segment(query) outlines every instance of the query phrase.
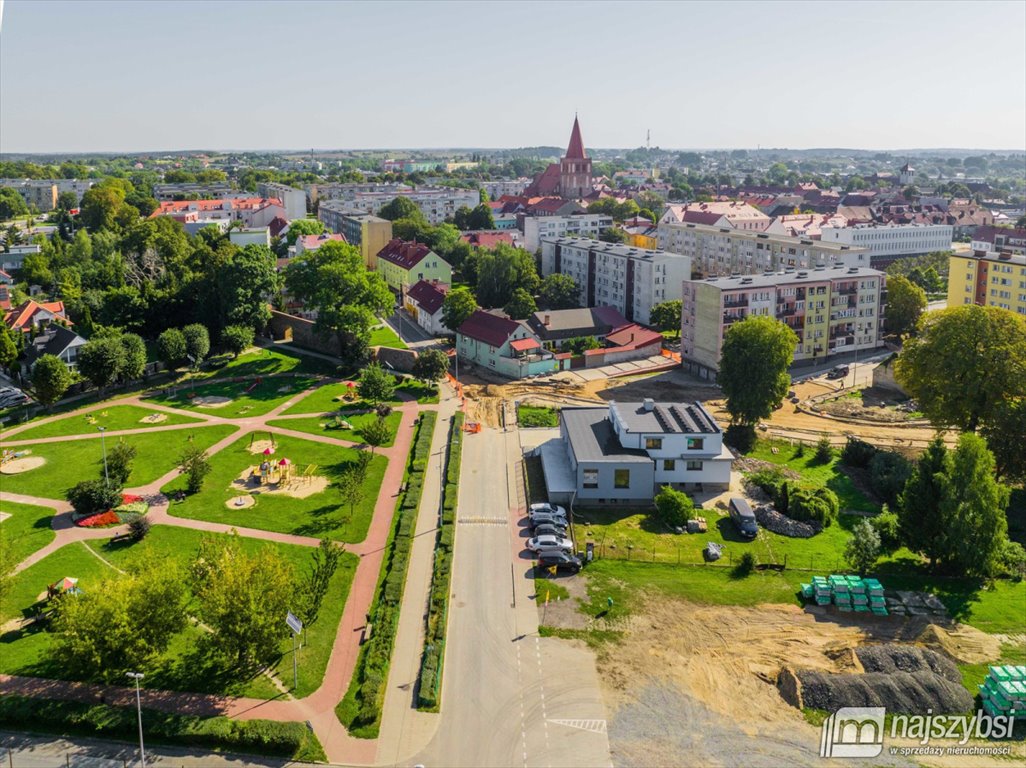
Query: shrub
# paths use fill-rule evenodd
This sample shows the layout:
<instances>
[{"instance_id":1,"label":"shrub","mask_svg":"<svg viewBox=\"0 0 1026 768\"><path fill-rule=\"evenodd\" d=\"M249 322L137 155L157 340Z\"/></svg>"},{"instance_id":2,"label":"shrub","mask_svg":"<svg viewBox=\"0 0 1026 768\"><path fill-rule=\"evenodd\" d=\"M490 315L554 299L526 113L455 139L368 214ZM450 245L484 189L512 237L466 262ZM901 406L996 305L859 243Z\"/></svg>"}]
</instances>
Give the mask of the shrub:
<instances>
[{"instance_id":1,"label":"shrub","mask_svg":"<svg viewBox=\"0 0 1026 768\"><path fill-rule=\"evenodd\" d=\"M693 502L687 494L664 485L654 499L657 516L663 523L673 529L684 527L694 508Z\"/></svg>"},{"instance_id":2,"label":"shrub","mask_svg":"<svg viewBox=\"0 0 1026 768\"><path fill-rule=\"evenodd\" d=\"M1026 576L1026 550L1020 543L1006 539L999 550L997 556L997 570L1000 575L1005 575L1020 581Z\"/></svg>"},{"instance_id":3,"label":"shrub","mask_svg":"<svg viewBox=\"0 0 1026 768\"><path fill-rule=\"evenodd\" d=\"M74 509L77 515L84 516L108 511L121 503L120 488L108 487L105 481L101 479L81 481L66 492L66 498Z\"/></svg>"},{"instance_id":4,"label":"shrub","mask_svg":"<svg viewBox=\"0 0 1026 768\"><path fill-rule=\"evenodd\" d=\"M841 453L841 459L844 464L848 466L860 468L866 468L878 450L875 446L852 436L848 436L846 444Z\"/></svg>"},{"instance_id":5,"label":"shrub","mask_svg":"<svg viewBox=\"0 0 1026 768\"><path fill-rule=\"evenodd\" d=\"M890 512L885 503L882 514L869 519L870 524L874 527L880 539L881 547L884 551L895 551L900 545L899 519L896 513Z\"/></svg>"},{"instance_id":6,"label":"shrub","mask_svg":"<svg viewBox=\"0 0 1026 768\"><path fill-rule=\"evenodd\" d=\"M252 328L248 326L238 325L229 325L222 329L220 337L221 347L235 358L253 344L254 338L254 332Z\"/></svg>"},{"instance_id":7,"label":"shrub","mask_svg":"<svg viewBox=\"0 0 1026 768\"><path fill-rule=\"evenodd\" d=\"M839 511L839 502L835 493L828 488L816 486L799 486L792 483L786 483L782 489L787 495L787 503L786 512L778 510L795 520L817 522L825 527L829 526L836 517Z\"/></svg>"},{"instance_id":8,"label":"shrub","mask_svg":"<svg viewBox=\"0 0 1026 768\"><path fill-rule=\"evenodd\" d=\"M859 522L853 530L852 535L846 545L844 553L845 559L851 568L860 574L867 574L875 563L879 556L881 548L881 543L879 535L869 521L864 519Z\"/></svg>"},{"instance_id":9,"label":"shrub","mask_svg":"<svg viewBox=\"0 0 1026 768\"><path fill-rule=\"evenodd\" d=\"M151 526L149 519L145 517L139 517L129 522L129 534L132 541L140 541L145 538L149 531Z\"/></svg>"},{"instance_id":10,"label":"shrub","mask_svg":"<svg viewBox=\"0 0 1026 768\"><path fill-rule=\"evenodd\" d=\"M900 454L889 451L878 451L869 462L870 481L873 491L888 504L895 504L912 472L912 464Z\"/></svg>"},{"instance_id":11,"label":"shrub","mask_svg":"<svg viewBox=\"0 0 1026 768\"><path fill-rule=\"evenodd\" d=\"M786 503L781 506L779 499L782 487L787 481L782 469L778 467L774 467L757 471L749 477L750 481L769 495L773 501L778 510L782 513L786 513Z\"/></svg>"},{"instance_id":12,"label":"shrub","mask_svg":"<svg viewBox=\"0 0 1026 768\"><path fill-rule=\"evenodd\" d=\"M834 456L834 450L827 435L823 435L817 443L814 458L815 462L823 464L830 462Z\"/></svg>"},{"instance_id":13,"label":"shrub","mask_svg":"<svg viewBox=\"0 0 1026 768\"><path fill-rule=\"evenodd\" d=\"M724 441L731 447L743 454L749 453L754 448L756 441L756 433L754 425L738 424L730 424L724 434Z\"/></svg>"},{"instance_id":14,"label":"shrub","mask_svg":"<svg viewBox=\"0 0 1026 768\"><path fill-rule=\"evenodd\" d=\"M738 562L732 570L732 575L737 578L742 578L748 576L754 571L756 564L756 560L754 554L749 551L745 551L742 555Z\"/></svg>"}]
</instances>

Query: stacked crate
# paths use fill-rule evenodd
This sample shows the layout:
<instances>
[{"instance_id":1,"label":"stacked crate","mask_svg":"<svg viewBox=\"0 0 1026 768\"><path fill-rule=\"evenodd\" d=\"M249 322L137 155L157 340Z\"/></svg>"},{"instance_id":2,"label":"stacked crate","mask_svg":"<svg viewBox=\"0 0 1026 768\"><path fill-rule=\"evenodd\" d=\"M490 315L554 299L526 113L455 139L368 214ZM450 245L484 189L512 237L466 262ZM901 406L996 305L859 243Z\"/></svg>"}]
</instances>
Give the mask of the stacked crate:
<instances>
[{"instance_id":1,"label":"stacked crate","mask_svg":"<svg viewBox=\"0 0 1026 768\"><path fill-rule=\"evenodd\" d=\"M870 610L876 615L886 616L888 613L886 606L883 587L878 580L871 578L863 579L869 599Z\"/></svg>"},{"instance_id":2,"label":"stacked crate","mask_svg":"<svg viewBox=\"0 0 1026 768\"><path fill-rule=\"evenodd\" d=\"M842 575L831 575L828 580L831 586L833 594L833 602L840 611L849 612L852 610L851 594L846 577Z\"/></svg>"},{"instance_id":3,"label":"stacked crate","mask_svg":"<svg viewBox=\"0 0 1026 768\"><path fill-rule=\"evenodd\" d=\"M801 594L807 600L814 600L817 605L824 606L832 604L842 611L871 612L876 615L887 616L888 612L885 604L883 587L878 580L834 574L828 577L814 576L810 583L801 583Z\"/></svg>"},{"instance_id":4,"label":"stacked crate","mask_svg":"<svg viewBox=\"0 0 1026 768\"><path fill-rule=\"evenodd\" d=\"M983 707L990 716L1013 716L1019 719L1026 719L1026 666L1004 665L1006 666L992 666L984 684L979 686Z\"/></svg>"},{"instance_id":5,"label":"stacked crate","mask_svg":"<svg viewBox=\"0 0 1026 768\"><path fill-rule=\"evenodd\" d=\"M863 579L857 576L847 576L846 579L851 597L853 609L858 612L869 612L869 597Z\"/></svg>"},{"instance_id":6,"label":"stacked crate","mask_svg":"<svg viewBox=\"0 0 1026 768\"><path fill-rule=\"evenodd\" d=\"M826 577L818 576L814 576L812 582L812 587L816 604L821 606L830 605L832 596L832 589L830 584Z\"/></svg>"}]
</instances>

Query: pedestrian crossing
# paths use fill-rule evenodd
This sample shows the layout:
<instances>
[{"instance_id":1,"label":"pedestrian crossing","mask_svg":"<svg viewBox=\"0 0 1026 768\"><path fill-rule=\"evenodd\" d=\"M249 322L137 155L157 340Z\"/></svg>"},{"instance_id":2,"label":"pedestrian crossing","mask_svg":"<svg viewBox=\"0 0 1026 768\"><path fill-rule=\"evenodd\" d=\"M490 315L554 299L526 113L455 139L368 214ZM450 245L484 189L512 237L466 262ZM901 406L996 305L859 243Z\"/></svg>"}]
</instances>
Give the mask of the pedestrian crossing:
<instances>
[{"instance_id":1,"label":"pedestrian crossing","mask_svg":"<svg viewBox=\"0 0 1026 768\"><path fill-rule=\"evenodd\" d=\"M548 722L572 728L584 730L595 733L606 733L607 729L607 721L598 719L549 719Z\"/></svg>"},{"instance_id":2,"label":"pedestrian crossing","mask_svg":"<svg viewBox=\"0 0 1026 768\"><path fill-rule=\"evenodd\" d=\"M508 525L508 520L504 517L492 517L470 516L462 516L458 518L458 523L469 525Z\"/></svg>"}]
</instances>

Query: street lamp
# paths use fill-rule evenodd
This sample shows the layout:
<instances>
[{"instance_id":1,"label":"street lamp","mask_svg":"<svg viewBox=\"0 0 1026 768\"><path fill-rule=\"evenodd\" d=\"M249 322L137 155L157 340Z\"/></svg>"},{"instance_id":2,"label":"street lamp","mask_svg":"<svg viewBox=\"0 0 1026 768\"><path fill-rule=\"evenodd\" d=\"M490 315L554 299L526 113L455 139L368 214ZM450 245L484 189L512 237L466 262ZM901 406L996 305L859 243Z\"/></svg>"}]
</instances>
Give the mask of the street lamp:
<instances>
[{"instance_id":1,"label":"street lamp","mask_svg":"<svg viewBox=\"0 0 1026 768\"><path fill-rule=\"evenodd\" d=\"M104 435L105 431L105 427L100 426L98 429L101 435L101 443L103 455L104 467L104 474L106 486L109 490L109 480L107 458L105 447L105 439Z\"/></svg>"},{"instance_id":2,"label":"street lamp","mask_svg":"<svg viewBox=\"0 0 1026 768\"><path fill-rule=\"evenodd\" d=\"M145 768L145 756L143 740L143 732L141 712L140 680L144 677L144 673L132 672L127 672L126 675L135 681L136 691L139 737L140 757L140 763L141 768Z\"/></svg>"}]
</instances>

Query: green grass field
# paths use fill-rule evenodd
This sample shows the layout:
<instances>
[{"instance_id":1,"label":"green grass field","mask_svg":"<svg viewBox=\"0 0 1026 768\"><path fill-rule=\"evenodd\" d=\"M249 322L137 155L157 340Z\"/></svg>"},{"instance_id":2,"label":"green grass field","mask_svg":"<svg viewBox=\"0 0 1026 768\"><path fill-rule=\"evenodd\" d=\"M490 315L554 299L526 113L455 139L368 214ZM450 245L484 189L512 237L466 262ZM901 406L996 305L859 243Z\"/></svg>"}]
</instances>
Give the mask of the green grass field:
<instances>
[{"instance_id":1,"label":"green grass field","mask_svg":"<svg viewBox=\"0 0 1026 768\"><path fill-rule=\"evenodd\" d=\"M211 457L212 469L201 492L169 507L169 513L174 516L299 535L329 538L349 542L359 542L365 538L387 462L383 456L375 456L368 470L364 498L349 519L349 509L342 506L341 498L333 485L304 499L275 494L258 494L255 506L240 509L227 507L226 502L241 494L239 488L231 485L242 472L259 464L263 456L249 451L249 440L245 437ZM287 457L294 465L294 471L301 474L308 465L317 465L316 474L334 482L348 463L355 459L357 449L348 449L289 437L275 436L276 448L274 458ZM177 478L162 489L166 494L184 488L185 478ZM265 439L265 435L255 433L257 439Z\"/></svg>"},{"instance_id":2,"label":"green grass field","mask_svg":"<svg viewBox=\"0 0 1026 768\"><path fill-rule=\"evenodd\" d=\"M14 577L10 598L0 614L5 621L28 609L47 585L67 576L79 577L79 587L87 592L103 579L116 574L115 568L126 570L148 562L161 561L185 569L194 556L204 535L221 536L172 526L155 526L145 540L136 544L111 544L102 541L76 542L61 549ZM193 626L175 638L168 650L157 659L143 681L150 688L273 698L281 694L264 675L243 681L211 669L195 657L194 650L202 630ZM317 622L307 628L299 658L299 697L310 694L321 684L358 558L348 553L343 556L330 585ZM12 632L0 636L0 672L62 678L62 667L47 657L52 637L45 631ZM292 564L299 579L308 574L312 548L271 543L242 538L240 542L244 550L251 552L266 546L274 547ZM292 678L292 642L285 639L275 670L281 680L290 687Z\"/></svg>"},{"instance_id":3,"label":"green grass field","mask_svg":"<svg viewBox=\"0 0 1026 768\"><path fill-rule=\"evenodd\" d=\"M0 512L10 514L0 524L0 536L5 542L6 564L12 565L19 563L34 552L49 544L56 536L51 527L52 509L6 501L0 501Z\"/></svg>"},{"instance_id":4,"label":"green grass field","mask_svg":"<svg viewBox=\"0 0 1026 768\"><path fill-rule=\"evenodd\" d=\"M559 413L557 409L547 407L524 405L518 405L517 416L519 426L524 428L545 427L557 427L559 424Z\"/></svg>"},{"instance_id":5,"label":"green grass field","mask_svg":"<svg viewBox=\"0 0 1026 768\"><path fill-rule=\"evenodd\" d=\"M357 443L361 443L363 439L361 431L363 427L376 421L378 417L373 413L347 414L341 418L352 426L352 430L330 428L331 418L323 417L314 417L298 419L278 419L267 422L269 425L317 435L323 435ZM389 427L391 436L382 447L387 447L392 445L402 417L401 412L393 411L386 419L386 423Z\"/></svg>"},{"instance_id":6,"label":"green grass field","mask_svg":"<svg viewBox=\"0 0 1026 768\"><path fill-rule=\"evenodd\" d=\"M400 349L408 349L407 345L403 342L392 328L388 324L383 324L371 330L369 345L372 347L377 346L382 346Z\"/></svg>"},{"instance_id":7,"label":"green grass field","mask_svg":"<svg viewBox=\"0 0 1026 768\"><path fill-rule=\"evenodd\" d=\"M73 414L55 421L30 428L9 438L13 440L22 440L84 434L98 434L98 427L104 427L108 432L112 431L150 428L158 426L192 423L201 423L201 420L183 415L162 413L154 410L133 405L115 405L107 408L80 414ZM155 423L142 422L143 418L158 413L165 418L159 422Z\"/></svg>"},{"instance_id":8,"label":"green grass field","mask_svg":"<svg viewBox=\"0 0 1026 768\"><path fill-rule=\"evenodd\" d=\"M19 474L2 476L3 490L45 498L63 499L66 490L82 480L103 476L102 441L97 437L72 441L40 444L19 449L32 451L32 455L42 457L47 461L44 466ZM147 432L106 440L108 449L119 439L137 448L137 453L127 487L136 487L152 482L174 468L181 451L189 441L206 448L233 432L234 428L228 425L205 426L199 425L194 429L190 428L168 432Z\"/></svg>"},{"instance_id":9,"label":"green grass field","mask_svg":"<svg viewBox=\"0 0 1026 768\"><path fill-rule=\"evenodd\" d=\"M241 418L263 415L298 394L316 385L319 380L308 376L266 378L261 381L247 380L239 382L221 381L192 385L188 381L176 387L173 394L159 394L146 399L169 406L191 410L227 418ZM194 400L201 397L227 397L231 402L216 406L205 406L197 404Z\"/></svg>"},{"instance_id":10,"label":"green grass field","mask_svg":"<svg viewBox=\"0 0 1026 768\"><path fill-rule=\"evenodd\" d=\"M193 377L205 379L246 376L265 376L283 373L302 373L334 375L337 366L321 358L292 351L288 347L279 345L272 349L254 348L234 359L226 355L212 358L205 362L203 369Z\"/></svg>"},{"instance_id":11,"label":"green grass field","mask_svg":"<svg viewBox=\"0 0 1026 768\"><path fill-rule=\"evenodd\" d=\"M365 410L373 407L373 404L358 397L358 387L347 387L347 382L357 383L357 377L352 377L342 382L325 384L283 411L281 415L322 414L340 411ZM438 385L434 383L426 383L411 379L402 379L397 384L395 397L388 402L393 406L402 402L401 394L422 404L439 403ZM349 400L342 399L349 394L353 398Z\"/></svg>"}]
</instances>

